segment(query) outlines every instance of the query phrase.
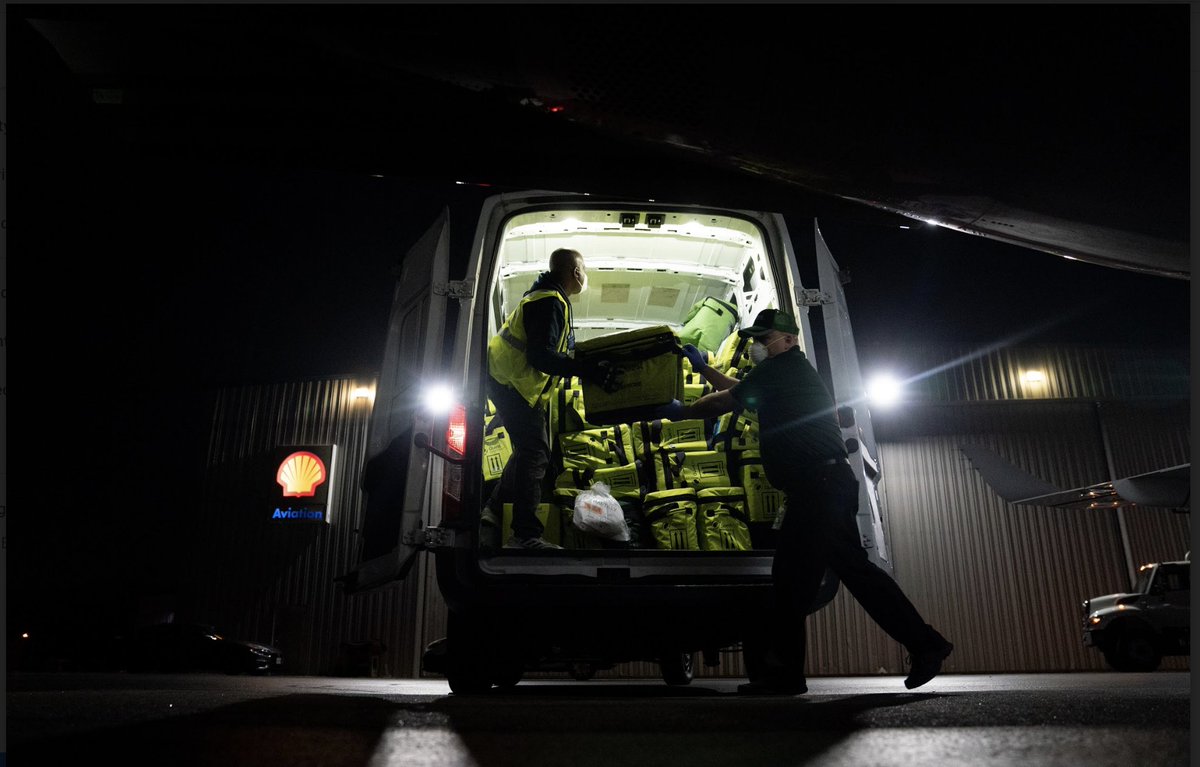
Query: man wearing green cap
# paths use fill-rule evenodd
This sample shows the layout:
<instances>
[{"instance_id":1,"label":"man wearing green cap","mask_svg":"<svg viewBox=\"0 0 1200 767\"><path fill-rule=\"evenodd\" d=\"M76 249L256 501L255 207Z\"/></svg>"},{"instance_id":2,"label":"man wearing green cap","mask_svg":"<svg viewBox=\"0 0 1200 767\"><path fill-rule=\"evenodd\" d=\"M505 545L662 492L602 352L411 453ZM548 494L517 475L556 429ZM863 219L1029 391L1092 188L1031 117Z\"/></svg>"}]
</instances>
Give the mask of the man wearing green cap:
<instances>
[{"instance_id":1,"label":"man wearing green cap","mask_svg":"<svg viewBox=\"0 0 1200 767\"><path fill-rule=\"evenodd\" d=\"M926 622L892 578L870 561L862 546L857 526L858 482L850 466L831 395L798 344L799 329L791 316L779 310L769 308L760 312L751 326L738 331L741 337L754 339L749 354L756 365L739 381L709 367L706 356L690 344L682 349L695 369L717 390L687 407L675 400L655 414L670 420L716 417L737 407L757 411L763 464L769 483L785 494L787 511L782 520L772 571L776 604L761 626L753 629L743 648L750 683L739 686L739 693L796 695L807 691L804 668L806 646L805 618L816 596L826 567L833 571L875 622L909 651L912 666L904 684L911 690L934 678L954 646Z\"/></svg>"}]
</instances>

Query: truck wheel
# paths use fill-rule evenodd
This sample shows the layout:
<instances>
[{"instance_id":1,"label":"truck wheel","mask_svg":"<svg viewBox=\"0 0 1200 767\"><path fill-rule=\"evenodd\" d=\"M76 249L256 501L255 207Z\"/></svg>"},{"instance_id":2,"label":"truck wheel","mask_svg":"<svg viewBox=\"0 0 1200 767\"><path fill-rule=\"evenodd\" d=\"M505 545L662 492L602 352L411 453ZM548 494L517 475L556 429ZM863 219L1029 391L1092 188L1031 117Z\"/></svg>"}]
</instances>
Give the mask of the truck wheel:
<instances>
[{"instance_id":1,"label":"truck wheel","mask_svg":"<svg viewBox=\"0 0 1200 767\"><path fill-rule=\"evenodd\" d=\"M489 692L492 686L492 680L488 675L482 674L476 669L466 668L464 669L455 669L448 674L448 682L452 692L461 695L477 695Z\"/></svg>"},{"instance_id":2,"label":"truck wheel","mask_svg":"<svg viewBox=\"0 0 1200 767\"><path fill-rule=\"evenodd\" d=\"M493 671L491 677L492 682L499 688L511 688L518 684L522 679L524 670L523 666L518 662L513 661L499 664Z\"/></svg>"},{"instance_id":3,"label":"truck wheel","mask_svg":"<svg viewBox=\"0 0 1200 767\"><path fill-rule=\"evenodd\" d=\"M674 686L681 686L688 685L694 677L695 663L695 653L686 652L675 652L664 655L659 662L661 675L666 684Z\"/></svg>"},{"instance_id":4,"label":"truck wheel","mask_svg":"<svg viewBox=\"0 0 1200 767\"><path fill-rule=\"evenodd\" d=\"M445 661L446 675L452 692L465 695L486 693L491 689L492 681L491 670L483 660L486 656L486 649L479 638L483 633L479 628L478 621L471 616L462 615L452 609L448 614Z\"/></svg>"},{"instance_id":5,"label":"truck wheel","mask_svg":"<svg viewBox=\"0 0 1200 767\"><path fill-rule=\"evenodd\" d=\"M1156 670L1161 662L1161 655L1150 632L1140 629L1129 629L1117 637L1110 650L1105 653L1106 659L1115 670L1126 672L1147 672Z\"/></svg>"}]
</instances>

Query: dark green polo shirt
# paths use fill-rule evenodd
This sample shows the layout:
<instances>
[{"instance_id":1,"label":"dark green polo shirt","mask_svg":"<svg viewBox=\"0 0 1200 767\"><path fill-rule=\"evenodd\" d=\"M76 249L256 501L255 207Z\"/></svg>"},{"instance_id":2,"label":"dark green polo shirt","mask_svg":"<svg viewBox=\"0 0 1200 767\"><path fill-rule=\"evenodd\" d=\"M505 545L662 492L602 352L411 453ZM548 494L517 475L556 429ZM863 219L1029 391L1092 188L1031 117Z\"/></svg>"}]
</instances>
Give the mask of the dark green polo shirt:
<instances>
[{"instance_id":1,"label":"dark green polo shirt","mask_svg":"<svg viewBox=\"0 0 1200 767\"><path fill-rule=\"evenodd\" d=\"M756 365L730 391L735 401L744 408L758 413L764 471L772 485L781 488L786 486L790 475L817 462L832 458L848 456L836 415L833 400L819 375L798 346L787 351Z\"/></svg>"}]
</instances>

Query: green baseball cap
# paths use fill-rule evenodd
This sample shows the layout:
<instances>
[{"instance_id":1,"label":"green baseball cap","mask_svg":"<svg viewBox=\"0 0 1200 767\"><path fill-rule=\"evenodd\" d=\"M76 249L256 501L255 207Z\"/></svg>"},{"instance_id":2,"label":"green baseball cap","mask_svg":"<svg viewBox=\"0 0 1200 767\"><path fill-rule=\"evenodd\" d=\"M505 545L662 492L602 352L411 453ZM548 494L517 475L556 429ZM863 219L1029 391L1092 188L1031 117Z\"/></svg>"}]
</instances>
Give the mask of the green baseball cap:
<instances>
[{"instance_id":1,"label":"green baseball cap","mask_svg":"<svg viewBox=\"0 0 1200 767\"><path fill-rule=\"evenodd\" d=\"M772 331L778 331L790 334L797 334L799 329L792 317L788 314L778 309L766 309L759 312L752 325L738 331L738 335L743 338L752 337L760 337Z\"/></svg>"}]
</instances>

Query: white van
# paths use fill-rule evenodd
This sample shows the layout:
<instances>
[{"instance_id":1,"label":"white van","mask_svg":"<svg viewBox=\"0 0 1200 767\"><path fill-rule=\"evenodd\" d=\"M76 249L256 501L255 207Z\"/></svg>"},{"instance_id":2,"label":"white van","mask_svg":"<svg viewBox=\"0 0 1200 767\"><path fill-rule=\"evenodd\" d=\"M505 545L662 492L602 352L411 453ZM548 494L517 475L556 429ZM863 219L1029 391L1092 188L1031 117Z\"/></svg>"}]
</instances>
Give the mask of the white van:
<instances>
[{"instance_id":1,"label":"white van","mask_svg":"<svg viewBox=\"0 0 1200 767\"><path fill-rule=\"evenodd\" d=\"M455 692L476 692L516 683L526 671L567 670L579 680L622 661L656 661L670 685L690 682L697 651L713 666L720 650L738 647L747 619L763 610L769 597L772 549L757 545L739 550L662 549L647 537L634 546L548 550L514 550L481 546L481 510L490 488L484 477L484 429L490 407L485 392L487 342L560 246L575 249L586 257L590 288L573 300L577 342L613 333L663 325L680 331L691 307L709 296L735 306L738 317L730 332L750 324L758 310L773 307L794 314L801 328L803 349L816 365L808 308L822 307L833 391L861 489L859 528L873 562L890 571L877 489L880 474L838 270L814 221L820 289L804 289L782 214L606 198L583 194L533 191L492 196L484 202L465 273L450 280L448 218L445 212L406 256L397 283L388 339L373 412L363 484L367 494L367 542L360 567L341 580L346 594L366 591L405 577L422 549L435 555L438 582L449 609L448 635L425 652L424 670L446 674ZM836 594L837 580L828 575L814 611Z\"/></svg>"}]
</instances>

